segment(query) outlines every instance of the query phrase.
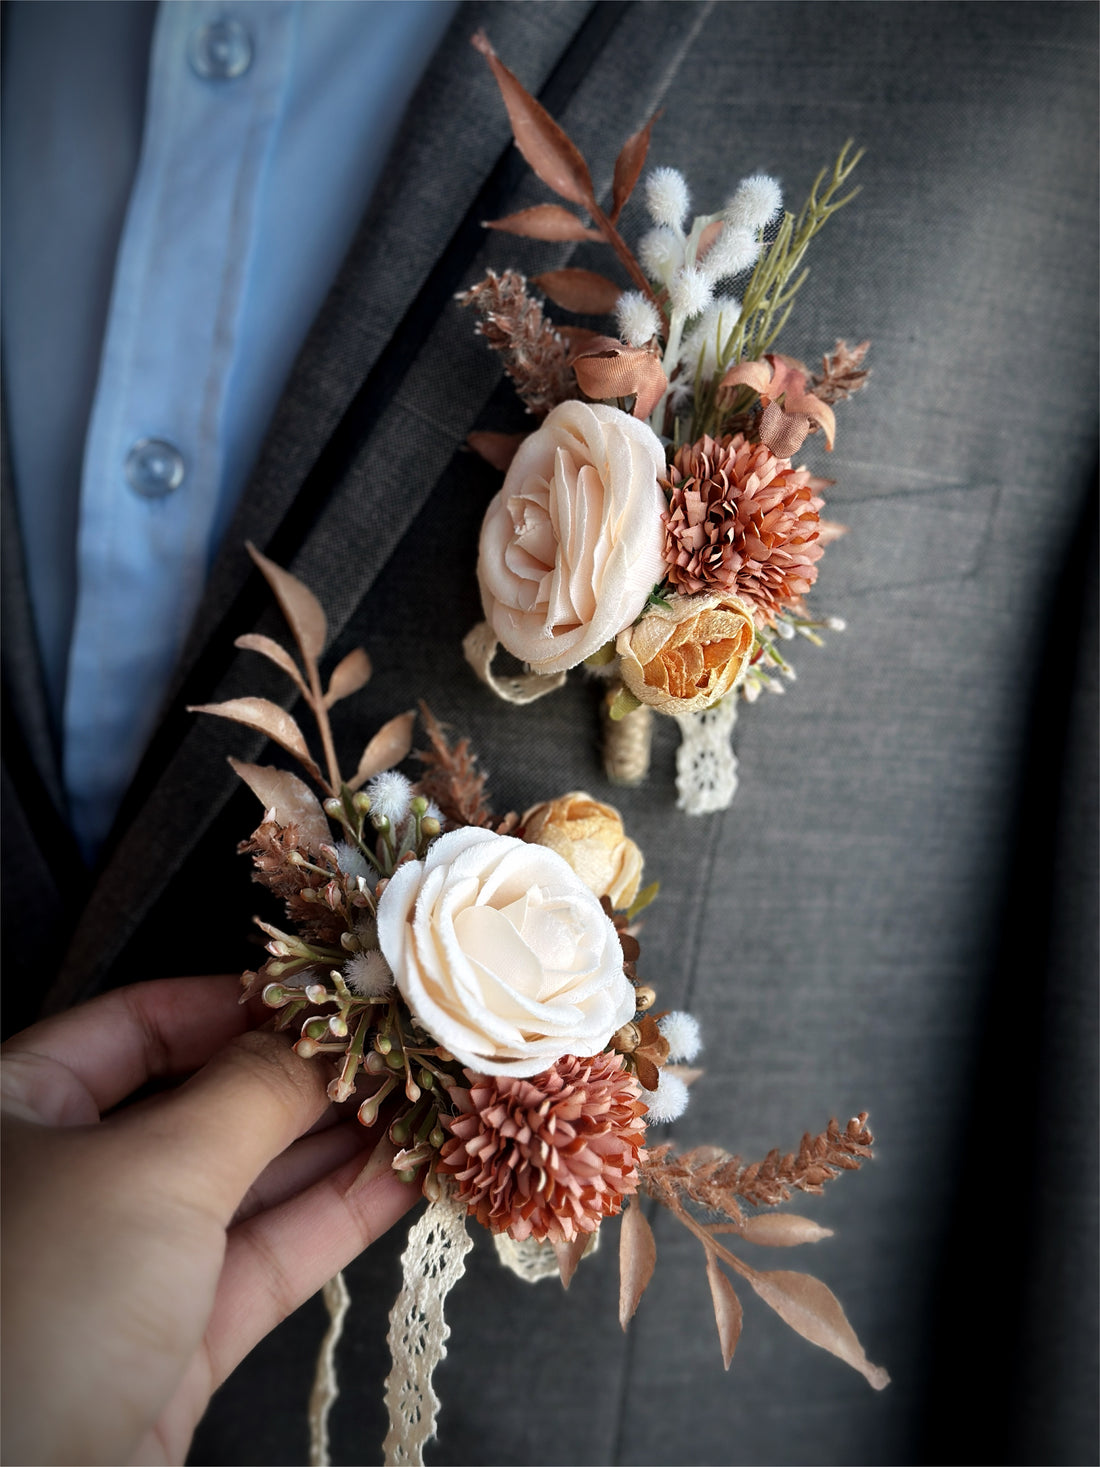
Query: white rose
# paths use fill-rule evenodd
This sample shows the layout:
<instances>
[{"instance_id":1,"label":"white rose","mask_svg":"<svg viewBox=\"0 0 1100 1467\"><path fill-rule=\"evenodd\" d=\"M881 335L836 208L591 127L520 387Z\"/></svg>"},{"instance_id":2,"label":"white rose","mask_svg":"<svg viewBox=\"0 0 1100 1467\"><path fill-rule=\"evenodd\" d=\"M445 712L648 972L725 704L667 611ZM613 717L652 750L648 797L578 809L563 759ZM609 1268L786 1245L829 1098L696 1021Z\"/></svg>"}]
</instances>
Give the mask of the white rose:
<instances>
[{"instance_id":1,"label":"white rose","mask_svg":"<svg viewBox=\"0 0 1100 1467\"><path fill-rule=\"evenodd\" d=\"M470 1068L481 1073L526 1077L542 1072L564 1055L591 1056L602 1051L615 1031L635 1017L635 989L624 974L622 952L616 931L595 897L561 857L549 849L469 826L440 837L429 849L426 859L400 865L378 901L378 941L412 1014L434 1039Z\"/></svg>"},{"instance_id":2,"label":"white rose","mask_svg":"<svg viewBox=\"0 0 1100 1467\"><path fill-rule=\"evenodd\" d=\"M653 586L664 574L663 548L665 499L657 480L666 470L661 442L646 424L615 408L569 400L552 410L541 427L520 445L501 488L485 515L480 538L478 576L485 615L501 645L541 675L571 669L637 618Z\"/></svg>"}]
</instances>

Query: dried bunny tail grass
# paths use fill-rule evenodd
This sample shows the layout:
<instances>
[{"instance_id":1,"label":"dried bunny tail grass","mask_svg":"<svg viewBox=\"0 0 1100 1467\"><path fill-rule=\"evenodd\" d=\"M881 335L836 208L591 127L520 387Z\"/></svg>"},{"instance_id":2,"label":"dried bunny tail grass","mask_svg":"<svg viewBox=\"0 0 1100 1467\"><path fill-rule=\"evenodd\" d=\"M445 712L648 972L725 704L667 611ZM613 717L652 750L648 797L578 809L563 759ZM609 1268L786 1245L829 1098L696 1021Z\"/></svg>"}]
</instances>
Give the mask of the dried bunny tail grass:
<instances>
[{"instance_id":1,"label":"dried bunny tail grass","mask_svg":"<svg viewBox=\"0 0 1100 1467\"><path fill-rule=\"evenodd\" d=\"M500 276L490 270L482 281L456 298L463 305L474 305L479 317L478 330L492 348L502 354L506 371L516 384L518 394L530 412L541 417L560 403L578 396L576 381L569 363L570 349L551 323L545 319L541 305L528 294L526 278L518 272L508 271Z\"/></svg>"},{"instance_id":2,"label":"dried bunny tail grass","mask_svg":"<svg viewBox=\"0 0 1100 1467\"><path fill-rule=\"evenodd\" d=\"M690 196L686 180L678 170L670 167L657 167L645 179L645 195L647 209L655 225L677 230L682 228L690 206Z\"/></svg>"},{"instance_id":3,"label":"dried bunny tail grass","mask_svg":"<svg viewBox=\"0 0 1100 1467\"><path fill-rule=\"evenodd\" d=\"M659 334L660 322L655 308L640 292L628 291L620 295L616 304L616 318L621 337L629 346L644 346Z\"/></svg>"},{"instance_id":4,"label":"dried bunny tail grass","mask_svg":"<svg viewBox=\"0 0 1100 1467\"><path fill-rule=\"evenodd\" d=\"M726 217L732 227L754 231L763 229L782 208L782 190L778 180L768 175L756 174L742 180L726 207Z\"/></svg>"},{"instance_id":5,"label":"dried bunny tail grass","mask_svg":"<svg viewBox=\"0 0 1100 1467\"><path fill-rule=\"evenodd\" d=\"M867 1113L861 1113L842 1128L833 1118L825 1131L815 1136L804 1135L798 1152L785 1155L774 1149L761 1161L748 1164L716 1147L701 1147L676 1156L668 1145L651 1150L641 1169L645 1190L667 1206L689 1202L741 1222L745 1218L740 1203L769 1208L790 1200L793 1192L821 1193L825 1183L846 1170L854 1170L872 1156L873 1135L866 1125Z\"/></svg>"}]
</instances>

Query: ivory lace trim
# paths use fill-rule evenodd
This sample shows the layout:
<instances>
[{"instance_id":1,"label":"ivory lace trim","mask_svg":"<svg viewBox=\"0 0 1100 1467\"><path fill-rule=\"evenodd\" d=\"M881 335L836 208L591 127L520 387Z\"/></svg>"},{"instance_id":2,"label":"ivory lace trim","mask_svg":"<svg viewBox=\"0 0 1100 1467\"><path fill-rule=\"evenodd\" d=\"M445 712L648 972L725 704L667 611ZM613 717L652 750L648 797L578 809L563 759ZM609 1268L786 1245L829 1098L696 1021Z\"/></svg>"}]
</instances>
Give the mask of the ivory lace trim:
<instances>
[{"instance_id":1,"label":"ivory lace trim","mask_svg":"<svg viewBox=\"0 0 1100 1467\"><path fill-rule=\"evenodd\" d=\"M406 1249L402 1256L403 1283L390 1314L389 1343L393 1365L386 1382L385 1397L390 1423L383 1450L386 1467L422 1467L424 1446L435 1436L440 1401L431 1384L435 1367L446 1355L446 1341L451 1331L444 1318L445 1297L465 1272L465 1257L474 1244L467 1231L465 1207L446 1186L439 1201L432 1202L410 1230Z\"/></svg>"},{"instance_id":2,"label":"ivory lace trim","mask_svg":"<svg viewBox=\"0 0 1100 1467\"><path fill-rule=\"evenodd\" d=\"M336 1351L350 1304L350 1297L342 1272L338 1274L323 1287L323 1298L328 1310L330 1322L320 1349L309 1407L310 1439L310 1467L331 1467L328 1424L331 1409L339 1393L335 1364Z\"/></svg>"},{"instance_id":3,"label":"ivory lace trim","mask_svg":"<svg viewBox=\"0 0 1100 1467\"><path fill-rule=\"evenodd\" d=\"M731 803L738 785L737 769L738 763L730 742L737 715L737 694L731 694L713 707L700 713L675 716L681 732L681 744L676 755L678 806L690 815L703 815L726 809Z\"/></svg>"},{"instance_id":4,"label":"ivory lace trim","mask_svg":"<svg viewBox=\"0 0 1100 1467\"><path fill-rule=\"evenodd\" d=\"M559 1260L551 1243L530 1238L517 1242L506 1233L492 1235L499 1261L525 1282L533 1284L550 1277L560 1278ZM581 1257L588 1257L598 1249L600 1230L596 1229L590 1236Z\"/></svg>"}]
</instances>

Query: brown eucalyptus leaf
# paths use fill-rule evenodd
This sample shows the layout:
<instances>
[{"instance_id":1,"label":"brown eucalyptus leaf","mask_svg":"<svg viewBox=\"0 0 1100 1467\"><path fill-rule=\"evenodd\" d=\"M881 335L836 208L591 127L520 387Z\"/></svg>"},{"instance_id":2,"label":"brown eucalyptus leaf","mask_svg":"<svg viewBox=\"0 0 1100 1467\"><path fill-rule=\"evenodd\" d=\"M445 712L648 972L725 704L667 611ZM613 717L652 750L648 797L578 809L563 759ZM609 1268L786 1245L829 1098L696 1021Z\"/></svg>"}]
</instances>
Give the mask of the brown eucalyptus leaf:
<instances>
[{"instance_id":1,"label":"brown eucalyptus leaf","mask_svg":"<svg viewBox=\"0 0 1100 1467\"><path fill-rule=\"evenodd\" d=\"M714 1312L722 1352L724 1368L728 1371L741 1333L742 1325L742 1306L731 1282L721 1268L717 1258L708 1248L706 1252L706 1265Z\"/></svg>"},{"instance_id":2,"label":"brown eucalyptus leaf","mask_svg":"<svg viewBox=\"0 0 1100 1467\"><path fill-rule=\"evenodd\" d=\"M619 1255L620 1285L619 1317L621 1326L625 1331L653 1274L656 1260L656 1247L652 1229L642 1210L640 1202L636 1196L623 1213L620 1231L620 1251Z\"/></svg>"},{"instance_id":3,"label":"brown eucalyptus leaf","mask_svg":"<svg viewBox=\"0 0 1100 1467\"><path fill-rule=\"evenodd\" d=\"M319 853L321 845L332 844L333 836L328 821L316 796L307 784L292 772L243 762L230 757L229 762L233 769L257 796L266 810L272 810L277 822L282 826L293 825L297 827L302 845L313 854Z\"/></svg>"},{"instance_id":4,"label":"brown eucalyptus leaf","mask_svg":"<svg viewBox=\"0 0 1100 1467\"><path fill-rule=\"evenodd\" d=\"M612 223L616 222L622 209L633 191L645 162L648 151L651 132L663 109L658 109L643 128L631 135L624 144L616 160L613 177L612 208L609 216Z\"/></svg>"},{"instance_id":5,"label":"brown eucalyptus leaf","mask_svg":"<svg viewBox=\"0 0 1100 1467\"><path fill-rule=\"evenodd\" d=\"M366 780L381 772L391 768L405 758L411 750L413 730L416 716L415 711L408 711L388 721L372 738L364 749L355 776L348 783L348 788L353 791L358 790Z\"/></svg>"},{"instance_id":6,"label":"brown eucalyptus leaf","mask_svg":"<svg viewBox=\"0 0 1100 1467\"><path fill-rule=\"evenodd\" d=\"M561 196L574 203L587 206L594 203L593 190L588 168L580 152L560 127L498 58L484 30L479 30L470 42L488 61L507 109L517 147L539 178Z\"/></svg>"},{"instance_id":7,"label":"brown eucalyptus leaf","mask_svg":"<svg viewBox=\"0 0 1100 1467\"><path fill-rule=\"evenodd\" d=\"M555 304L579 314L599 315L612 313L623 288L598 273L578 268L567 268L543 273L532 280Z\"/></svg>"},{"instance_id":8,"label":"brown eucalyptus leaf","mask_svg":"<svg viewBox=\"0 0 1100 1467\"><path fill-rule=\"evenodd\" d=\"M346 655L332 672L323 702L326 709L330 708L338 701L360 690L370 679L372 672L371 660L363 648L357 647Z\"/></svg>"},{"instance_id":9,"label":"brown eucalyptus leaf","mask_svg":"<svg viewBox=\"0 0 1100 1467\"><path fill-rule=\"evenodd\" d=\"M506 472L519 446L529 434L523 433L510 434L485 430L476 430L467 435L467 445L492 466L502 472Z\"/></svg>"},{"instance_id":10,"label":"brown eucalyptus leaf","mask_svg":"<svg viewBox=\"0 0 1100 1467\"><path fill-rule=\"evenodd\" d=\"M876 1390L883 1389L891 1380L886 1370L869 1362L839 1302L826 1285L813 1276L789 1271L758 1272L752 1269L747 1276L754 1290L789 1325L806 1339L835 1355L861 1373Z\"/></svg>"},{"instance_id":11,"label":"brown eucalyptus leaf","mask_svg":"<svg viewBox=\"0 0 1100 1467\"><path fill-rule=\"evenodd\" d=\"M309 692L300 670L290 653L280 644L273 639L261 634L244 634L236 639L234 644L238 649L254 651L266 657L288 675L303 694L308 697Z\"/></svg>"},{"instance_id":12,"label":"brown eucalyptus leaf","mask_svg":"<svg viewBox=\"0 0 1100 1467\"><path fill-rule=\"evenodd\" d=\"M313 778L323 783L320 771L311 757L303 735L296 721L286 711L264 698L244 697L216 704L189 706L187 711L205 713L235 721L264 734L296 758Z\"/></svg>"},{"instance_id":13,"label":"brown eucalyptus leaf","mask_svg":"<svg viewBox=\"0 0 1100 1467\"><path fill-rule=\"evenodd\" d=\"M271 588L307 662L316 662L323 651L327 628L325 614L318 600L303 582L262 554L250 541L246 546L251 557L264 576Z\"/></svg>"},{"instance_id":14,"label":"brown eucalyptus leaf","mask_svg":"<svg viewBox=\"0 0 1100 1467\"><path fill-rule=\"evenodd\" d=\"M585 226L583 222L568 210L558 205L544 203L496 220L483 221L483 227L525 237L554 242L569 241L602 240L602 236L599 231Z\"/></svg>"},{"instance_id":15,"label":"brown eucalyptus leaf","mask_svg":"<svg viewBox=\"0 0 1100 1467\"><path fill-rule=\"evenodd\" d=\"M571 1242L553 1242L552 1244L558 1264L563 1289L568 1290L572 1278L581 1259L593 1237L591 1233L582 1232Z\"/></svg>"},{"instance_id":16,"label":"brown eucalyptus leaf","mask_svg":"<svg viewBox=\"0 0 1100 1467\"><path fill-rule=\"evenodd\" d=\"M764 1213L747 1218L739 1230L742 1236L752 1242L765 1246L793 1246L805 1243L812 1243L834 1235L832 1230L821 1226L811 1219L792 1214L778 1213Z\"/></svg>"}]
</instances>

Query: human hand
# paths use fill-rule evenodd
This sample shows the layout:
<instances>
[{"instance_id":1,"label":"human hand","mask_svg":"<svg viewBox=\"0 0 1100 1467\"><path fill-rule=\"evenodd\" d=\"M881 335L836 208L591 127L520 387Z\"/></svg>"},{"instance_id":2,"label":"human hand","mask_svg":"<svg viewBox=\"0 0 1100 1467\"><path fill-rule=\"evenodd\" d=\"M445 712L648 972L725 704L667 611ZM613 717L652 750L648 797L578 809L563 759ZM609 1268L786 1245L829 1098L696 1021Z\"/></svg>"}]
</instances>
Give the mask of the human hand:
<instances>
[{"instance_id":1,"label":"human hand","mask_svg":"<svg viewBox=\"0 0 1100 1467\"><path fill-rule=\"evenodd\" d=\"M3 1133L3 1461L15 1464L180 1463L212 1393L257 1342L399 1218L417 1199L417 1190L399 1181L387 1164L394 1151L381 1133L365 1175L364 1129L328 1105L325 1066L300 1060L283 1034L250 1028L254 1017L237 1003L238 981L229 975L167 980L120 989L22 1032L2 1048L0 1123ZM106 1115L149 1079L192 1073L181 1086Z\"/></svg>"}]
</instances>

